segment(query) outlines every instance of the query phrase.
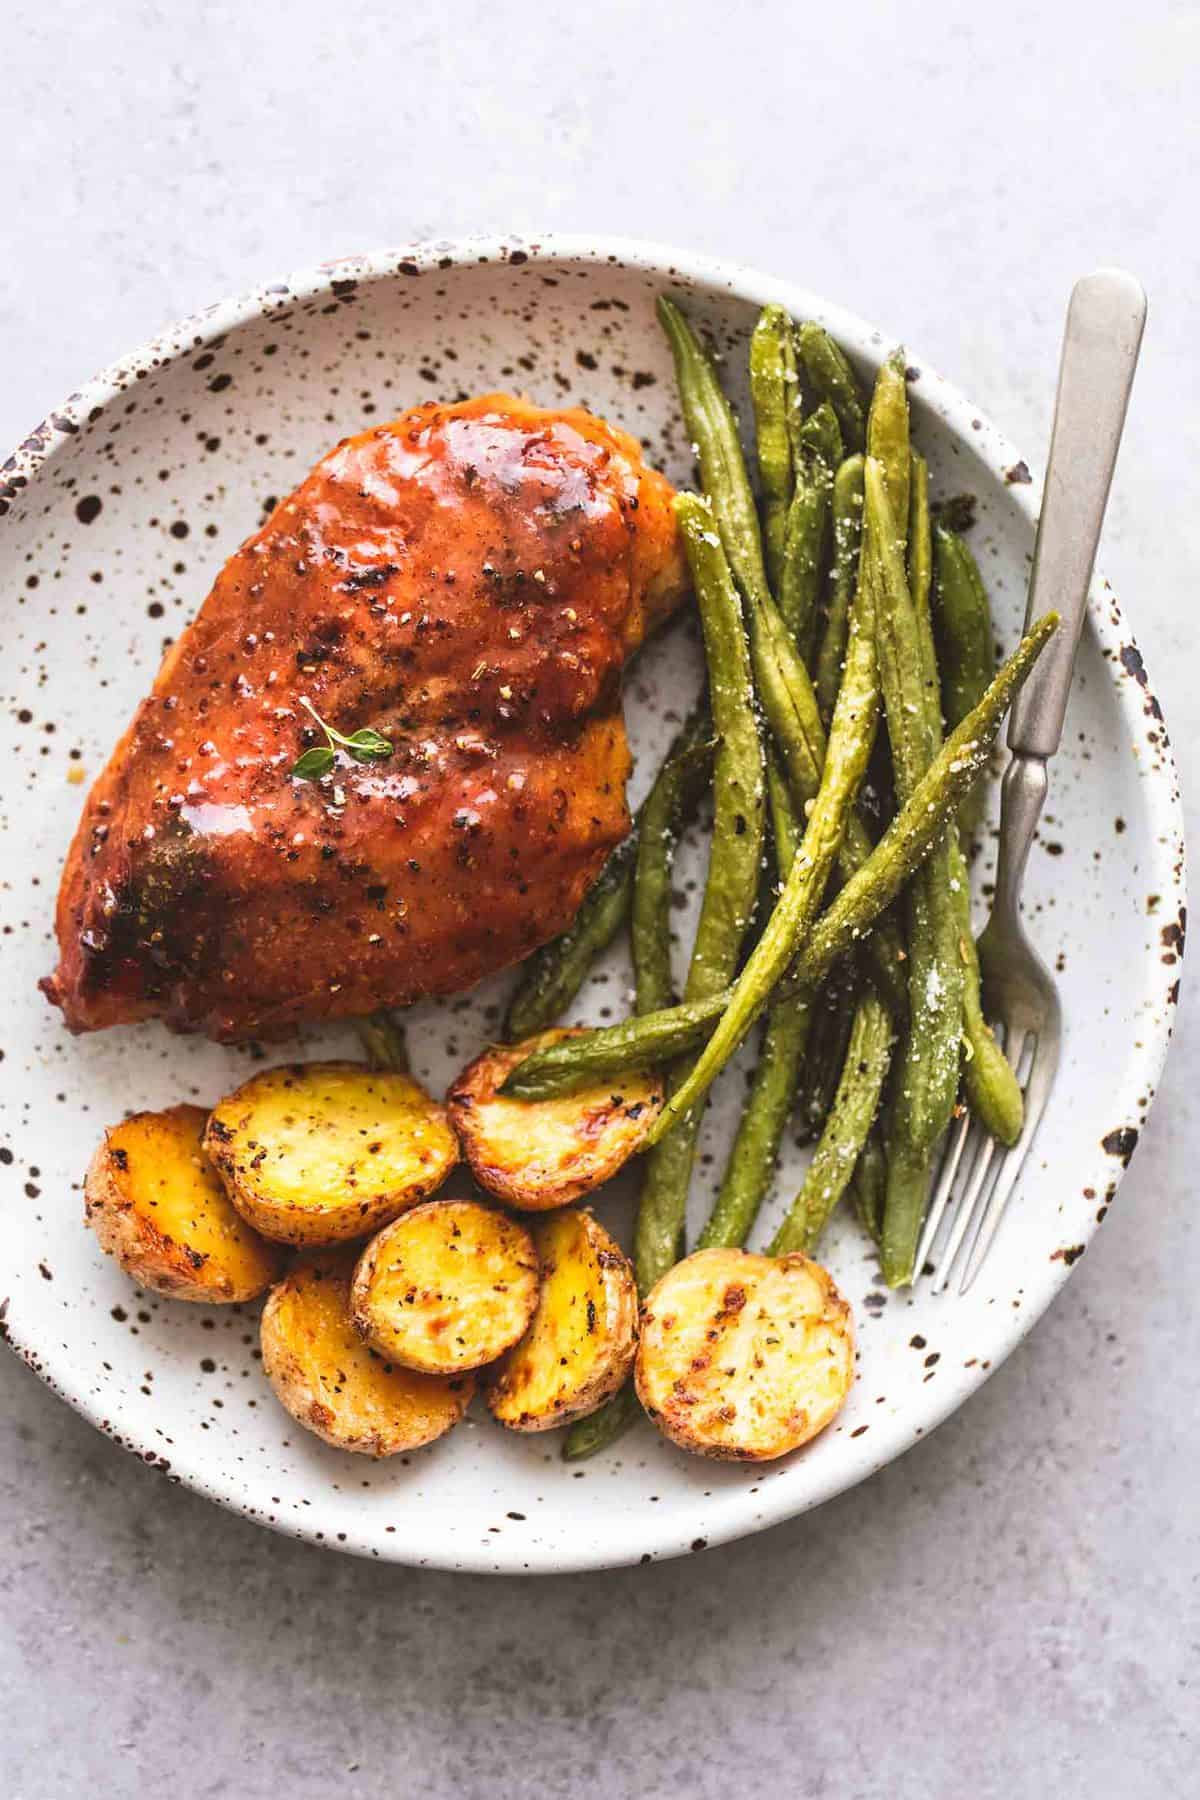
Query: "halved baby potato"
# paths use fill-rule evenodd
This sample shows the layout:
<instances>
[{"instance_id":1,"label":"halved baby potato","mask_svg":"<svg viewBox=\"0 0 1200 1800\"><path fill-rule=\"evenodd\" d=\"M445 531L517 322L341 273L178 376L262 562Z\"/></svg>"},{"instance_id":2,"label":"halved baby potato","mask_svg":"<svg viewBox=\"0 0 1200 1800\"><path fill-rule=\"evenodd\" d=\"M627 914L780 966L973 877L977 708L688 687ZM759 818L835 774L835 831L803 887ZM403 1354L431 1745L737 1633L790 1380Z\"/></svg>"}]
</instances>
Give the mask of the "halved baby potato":
<instances>
[{"instance_id":1,"label":"halved baby potato","mask_svg":"<svg viewBox=\"0 0 1200 1800\"><path fill-rule=\"evenodd\" d=\"M363 1249L354 1274L350 1302L353 1321L360 1334L380 1353L408 1367L440 1374L472 1369L494 1361L523 1335L537 1306L540 1262L527 1229L494 1208L469 1200L437 1199L413 1208L387 1226Z\"/></svg>"},{"instance_id":2,"label":"halved baby potato","mask_svg":"<svg viewBox=\"0 0 1200 1800\"><path fill-rule=\"evenodd\" d=\"M633 1363L637 1330L637 1295L633 1269L628 1259L587 1208L561 1212L530 1227L541 1265L541 1286L536 1313L526 1334L497 1366L484 1394L495 1419L512 1430L532 1432L558 1427L594 1411L623 1384Z\"/></svg>"},{"instance_id":3,"label":"halved baby potato","mask_svg":"<svg viewBox=\"0 0 1200 1800\"><path fill-rule=\"evenodd\" d=\"M715 1458L756 1461L780 1457L814 1437L832 1421L848 1395L854 1377L854 1336L850 1309L825 1269L799 1252L775 1258L734 1249L707 1249L683 1259L658 1282L644 1303L635 1369L636 1388L644 1409L669 1439L686 1449Z\"/></svg>"},{"instance_id":4,"label":"halved baby potato","mask_svg":"<svg viewBox=\"0 0 1200 1800\"><path fill-rule=\"evenodd\" d=\"M343 1248L307 1254L270 1292L261 1320L261 1342L264 1370L279 1401L297 1421L336 1448L381 1458L420 1447L443 1435L463 1416L474 1391L474 1377L468 1373L449 1377L428 1375L387 1362L364 1344L350 1317L350 1293L355 1251Z\"/></svg>"},{"instance_id":5,"label":"halved baby potato","mask_svg":"<svg viewBox=\"0 0 1200 1800\"><path fill-rule=\"evenodd\" d=\"M102 1246L140 1286L174 1298L207 1303L247 1301L262 1292L280 1274L283 1253L256 1233L232 1205L202 1146L207 1113L202 1107L180 1104L160 1112L141 1112L106 1131L85 1176L85 1218Z\"/></svg>"},{"instance_id":6,"label":"halved baby potato","mask_svg":"<svg viewBox=\"0 0 1200 1800\"><path fill-rule=\"evenodd\" d=\"M458 1143L444 1110L408 1075L374 1070L350 1061L287 1065L256 1075L212 1109L204 1144L237 1209L266 1237L296 1245L323 1245L362 1238L435 1192L459 1158Z\"/></svg>"},{"instance_id":7,"label":"halved baby potato","mask_svg":"<svg viewBox=\"0 0 1200 1800\"><path fill-rule=\"evenodd\" d=\"M475 1178L488 1191L520 1211L542 1211L563 1206L589 1193L612 1177L642 1146L649 1128L664 1104L663 1083L654 1071L631 1072L614 1081L546 1101L521 1101L500 1097L497 1091L518 1064L545 1046L579 1034L579 1029L558 1028L541 1033L517 1046L494 1046L465 1068L447 1098L450 1115Z\"/></svg>"}]
</instances>

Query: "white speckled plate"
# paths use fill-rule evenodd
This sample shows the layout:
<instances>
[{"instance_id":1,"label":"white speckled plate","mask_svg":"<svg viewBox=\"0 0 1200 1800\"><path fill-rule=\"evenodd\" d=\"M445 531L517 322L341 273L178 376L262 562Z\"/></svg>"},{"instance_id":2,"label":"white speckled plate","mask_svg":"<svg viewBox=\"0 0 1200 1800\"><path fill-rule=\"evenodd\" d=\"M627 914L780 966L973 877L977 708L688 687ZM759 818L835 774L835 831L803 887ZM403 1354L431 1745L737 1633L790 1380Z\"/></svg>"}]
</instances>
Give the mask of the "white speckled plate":
<instances>
[{"instance_id":1,"label":"white speckled plate","mask_svg":"<svg viewBox=\"0 0 1200 1800\"><path fill-rule=\"evenodd\" d=\"M81 1225L80 1177L101 1127L129 1109L218 1096L245 1076L249 1053L171 1037L156 1025L73 1040L35 987L52 962L50 923L59 871L85 790L153 674L165 641L195 612L223 560L333 441L422 399L513 386L548 404L582 401L634 431L673 478L688 480L690 462L652 302L668 286L729 350L729 379L740 385L747 331L764 300L825 322L868 374L889 344L882 334L796 286L642 244L510 241L424 247L349 260L217 306L177 327L74 395L5 464L0 539L4 628L2 794L5 852L0 900L6 1000L0 1068L0 1296L9 1343L55 1390L148 1464L277 1529L367 1555L450 1568L515 1572L602 1567L663 1557L741 1536L821 1502L896 1457L970 1396L1045 1309L1110 1205L1150 1103L1171 1029L1183 933L1182 814L1166 733L1139 655L1107 584L1096 580L1066 732L1026 890L1032 933L1060 976L1067 1022L1064 1062L1032 1163L983 1276L966 1298L886 1293L872 1251L848 1221L831 1231L826 1257L855 1309L861 1346L857 1385L838 1423L801 1453L766 1469L708 1464L670 1448L646 1424L593 1463L565 1466L556 1439L505 1435L479 1413L429 1451L376 1464L326 1449L281 1412L260 1374L255 1307L203 1310L137 1292ZM935 492L973 490L981 508L975 539L1006 646L1018 635L1038 496L1014 450L917 356L912 395L917 434L932 463ZM637 663L628 699L638 794L696 684L696 647L676 633ZM423 1009L411 1036L419 1073L439 1091L493 1028L508 978L460 1001ZM693 1198L694 1220L709 1204L745 1066L726 1076L713 1108ZM625 1008L629 972L616 951L579 998L578 1017L612 1018ZM776 1194L754 1237L761 1245L800 1176L805 1153L789 1148ZM680 885L693 891L701 862L692 843L680 859ZM629 1196L614 1191L599 1210L624 1231ZM322 1030L307 1053L346 1050L349 1033Z\"/></svg>"}]
</instances>

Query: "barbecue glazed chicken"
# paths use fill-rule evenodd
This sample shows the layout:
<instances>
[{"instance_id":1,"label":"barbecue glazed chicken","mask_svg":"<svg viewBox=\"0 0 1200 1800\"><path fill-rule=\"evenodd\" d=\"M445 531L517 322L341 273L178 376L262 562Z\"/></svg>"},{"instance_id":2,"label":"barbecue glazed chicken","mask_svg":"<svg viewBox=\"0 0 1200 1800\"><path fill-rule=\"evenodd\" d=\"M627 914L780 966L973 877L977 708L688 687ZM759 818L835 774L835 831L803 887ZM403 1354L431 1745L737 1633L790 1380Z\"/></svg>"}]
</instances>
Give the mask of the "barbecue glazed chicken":
<instances>
[{"instance_id":1,"label":"barbecue glazed chicken","mask_svg":"<svg viewBox=\"0 0 1200 1800\"><path fill-rule=\"evenodd\" d=\"M222 1039L283 1035L300 1020L347 1015L464 990L564 929L629 820L624 791L630 762L619 696L623 662L679 599L685 580L666 480L645 466L635 441L582 410L546 411L503 394L453 405L428 404L337 446L226 565L194 622L168 652L154 686L91 792L64 870L56 915L60 965L42 986L76 1032L154 1017ZM292 775L301 753L327 740L301 699L343 736L372 727L393 749L367 764L341 752L319 781Z\"/></svg>"}]
</instances>

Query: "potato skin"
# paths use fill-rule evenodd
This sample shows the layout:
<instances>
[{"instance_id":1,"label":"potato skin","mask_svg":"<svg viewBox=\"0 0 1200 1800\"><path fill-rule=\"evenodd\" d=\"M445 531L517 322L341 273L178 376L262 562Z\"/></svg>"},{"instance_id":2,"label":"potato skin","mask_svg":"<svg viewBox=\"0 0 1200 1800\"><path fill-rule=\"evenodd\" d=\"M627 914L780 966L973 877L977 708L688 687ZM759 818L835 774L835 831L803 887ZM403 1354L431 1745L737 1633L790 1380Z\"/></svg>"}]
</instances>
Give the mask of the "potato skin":
<instances>
[{"instance_id":1,"label":"potato skin","mask_svg":"<svg viewBox=\"0 0 1200 1800\"><path fill-rule=\"evenodd\" d=\"M617 1083L603 1084L550 1101L534 1102L504 1099L496 1092L514 1068L538 1049L579 1033L578 1029L555 1028L515 1046L493 1046L467 1066L446 1098L450 1116L478 1184L519 1211L547 1211L578 1200L612 1177L640 1148L665 1099L662 1081L655 1072L630 1072Z\"/></svg>"},{"instance_id":2,"label":"potato skin","mask_svg":"<svg viewBox=\"0 0 1200 1800\"><path fill-rule=\"evenodd\" d=\"M485 1400L496 1421L515 1431L537 1432L565 1425L594 1411L622 1386L632 1366L637 1337L637 1294L632 1264L587 1208L572 1208L533 1223L531 1231L541 1263L542 1281L537 1308L528 1331L486 1379Z\"/></svg>"},{"instance_id":3,"label":"potato skin","mask_svg":"<svg viewBox=\"0 0 1200 1800\"><path fill-rule=\"evenodd\" d=\"M494 1361L523 1336L537 1307L541 1266L529 1232L513 1218L475 1201L438 1198L408 1210L369 1241L355 1268L350 1297L351 1318L360 1335L380 1354L407 1367L440 1374L475 1369Z\"/></svg>"},{"instance_id":4,"label":"potato skin","mask_svg":"<svg viewBox=\"0 0 1200 1800\"><path fill-rule=\"evenodd\" d=\"M695 1453L724 1460L767 1461L789 1453L822 1431L840 1411L854 1378L854 1335L850 1310L825 1269L799 1252L773 1258L739 1250L708 1249L684 1258L657 1283L643 1305L635 1374L638 1396L648 1415L672 1442Z\"/></svg>"},{"instance_id":5,"label":"potato skin","mask_svg":"<svg viewBox=\"0 0 1200 1800\"><path fill-rule=\"evenodd\" d=\"M287 1065L257 1074L212 1109L204 1144L238 1211L267 1238L299 1246L325 1245L363 1238L437 1190L459 1158L458 1143L445 1111L408 1076L347 1061Z\"/></svg>"},{"instance_id":6,"label":"potato skin","mask_svg":"<svg viewBox=\"0 0 1200 1800\"><path fill-rule=\"evenodd\" d=\"M461 1419L475 1390L474 1377L468 1373L449 1377L428 1375L386 1362L362 1342L350 1319L349 1296L355 1256L345 1247L307 1253L271 1291L261 1317L261 1344L264 1370L278 1400L297 1421L334 1448L381 1458L424 1446L441 1436Z\"/></svg>"},{"instance_id":7,"label":"potato skin","mask_svg":"<svg viewBox=\"0 0 1200 1800\"><path fill-rule=\"evenodd\" d=\"M281 1272L284 1253L261 1237L235 1210L202 1148L207 1112L200 1107L183 1103L160 1112L141 1112L107 1130L89 1165L84 1182L85 1219L101 1245L140 1286L172 1298L206 1304L247 1301L262 1293Z\"/></svg>"}]
</instances>

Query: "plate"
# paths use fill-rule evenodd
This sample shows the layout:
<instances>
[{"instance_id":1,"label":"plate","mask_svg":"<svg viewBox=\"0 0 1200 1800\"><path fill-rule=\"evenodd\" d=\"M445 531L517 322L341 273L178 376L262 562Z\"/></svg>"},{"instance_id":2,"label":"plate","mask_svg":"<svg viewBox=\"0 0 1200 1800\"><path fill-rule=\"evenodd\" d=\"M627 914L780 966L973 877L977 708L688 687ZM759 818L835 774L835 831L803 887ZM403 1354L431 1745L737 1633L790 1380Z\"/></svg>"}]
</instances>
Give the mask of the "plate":
<instances>
[{"instance_id":1,"label":"plate","mask_svg":"<svg viewBox=\"0 0 1200 1800\"><path fill-rule=\"evenodd\" d=\"M3 1328L13 1349L57 1392L148 1465L277 1530L372 1557L446 1568L509 1572L598 1568L661 1558L739 1537L812 1507L887 1464L968 1399L1045 1310L1106 1214L1144 1122L1172 1027L1183 932L1182 812L1165 727L1132 636L1106 583L1095 581L1067 726L1025 892L1032 934L1060 980L1066 1019L1063 1064L1032 1160L983 1274L966 1297L885 1291L872 1250L849 1220L836 1223L823 1253L856 1312L860 1349L857 1385L836 1425L792 1458L764 1467L718 1465L685 1456L643 1424L602 1458L567 1466L556 1436L524 1438L497 1430L479 1413L428 1451L376 1464L328 1450L282 1413L260 1373L256 1307L202 1309L139 1293L81 1226L81 1176L101 1128L131 1109L219 1097L265 1053L172 1037L157 1024L71 1039L35 987L53 963L50 924L59 871L87 787L153 676L164 645L195 612L225 558L335 440L422 400L513 387L544 403L584 403L634 432L674 480L690 480L690 456L653 300L670 288L726 354L731 392L744 404L745 345L759 305L770 300L827 325L868 378L892 340L856 318L789 283L642 243L511 239L433 245L355 257L218 305L174 328L73 396L5 464L0 538L5 652L0 789L6 850L2 896L6 1011L0 1079ZM911 390L916 436L931 460L934 494L971 490L980 504L974 538L1005 647L1018 636L1039 498L1025 461L915 354ZM698 644L685 628L656 642L629 673L628 706L638 799L699 678ZM495 1029L511 976L452 1002L418 1009L410 1034L418 1073L438 1092ZM745 1061L724 1076L708 1120L692 1201L694 1226L706 1211L745 1086ZM596 969L574 1011L580 1019L614 1019L628 1006L629 969L622 949ZM753 1242L762 1245L801 1177L805 1153L790 1144ZM681 945L703 869L702 844L688 840L677 868ZM618 1183L597 1208L620 1234L628 1230L630 1193ZM350 1052L346 1030L307 1033L302 1055ZM990 840L974 868L977 903L989 880Z\"/></svg>"}]
</instances>

